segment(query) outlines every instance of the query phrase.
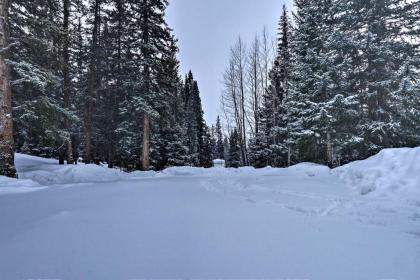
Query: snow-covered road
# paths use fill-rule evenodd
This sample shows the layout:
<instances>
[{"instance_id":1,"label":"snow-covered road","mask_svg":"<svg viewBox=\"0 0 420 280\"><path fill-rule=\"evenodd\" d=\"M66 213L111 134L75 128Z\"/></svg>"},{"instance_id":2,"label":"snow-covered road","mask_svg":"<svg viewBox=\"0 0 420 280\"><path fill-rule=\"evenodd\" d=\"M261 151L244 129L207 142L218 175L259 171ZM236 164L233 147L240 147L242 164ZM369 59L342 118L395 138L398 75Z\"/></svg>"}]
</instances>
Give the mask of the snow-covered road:
<instances>
[{"instance_id":1,"label":"snow-covered road","mask_svg":"<svg viewBox=\"0 0 420 280\"><path fill-rule=\"evenodd\" d=\"M20 176L27 179L21 191L11 192L13 182L0 178L0 195L2 187L6 190L0 198L0 279L102 279L179 278L258 278L327 280L332 279L401 279L420 280L420 199L414 198L361 195L345 185L336 174L325 167L307 164L285 169L202 170L183 168L169 170L163 173L136 173L129 175L95 166L59 167L52 161L18 155Z\"/></svg>"}]
</instances>

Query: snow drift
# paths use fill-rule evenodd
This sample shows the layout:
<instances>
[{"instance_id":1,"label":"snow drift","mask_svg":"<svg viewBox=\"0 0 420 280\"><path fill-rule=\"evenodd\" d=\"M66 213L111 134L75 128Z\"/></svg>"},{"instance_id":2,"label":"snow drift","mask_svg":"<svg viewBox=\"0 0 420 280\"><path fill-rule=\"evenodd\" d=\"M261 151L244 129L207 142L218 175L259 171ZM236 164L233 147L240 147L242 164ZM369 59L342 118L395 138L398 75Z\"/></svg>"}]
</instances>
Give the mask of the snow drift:
<instances>
[{"instance_id":1,"label":"snow drift","mask_svg":"<svg viewBox=\"0 0 420 280\"><path fill-rule=\"evenodd\" d=\"M120 180L127 176L127 174L117 169L109 169L105 167L92 164L86 164L80 163L76 165L58 165L58 161L53 159L47 159L21 154L16 154L16 167L18 171L20 179L29 179L46 186L57 184L72 184L83 183L106 182Z\"/></svg>"},{"instance_id":2,"label":"snow drift","mask_svg":"<svg viewBox=\"0 0 420 280\"><path fill-rule=\"evenodd\" d=\"M385 149L378 154L368 159L354 162L339 168L336 168L333 172L350 187L364 195L369 194L381 196L400 196L418 198L420 199L420 147L418 148Z\"/></svg>"},{"instance_id":3,"label":"snow drift","mask_svg":"<svg viewBox=\"0 0 420 280\"><path fill-rule=\"evenodd\" d=\"M420 237L419 160L420 149L409 149L387 150L374 157L333 170L321 165L305 163L282 169L269 167L261 169L250 168L228 169L220 168L206 169L186 167L170 168L161 172L139 172L127 173L102 166L80 164L60 167L57 161L22 155L15 156L20 180L0 177L0 279L77 279L221 278L334 279L346 280L397 279L420 279Z\"/></svg>"},{"instance_id":4,"label":"snow drift","mask_svg":"<svg viewBox=\"0 0 420 280\"><path fill-rule=\"evenodd\" d=\"M177 167L169 168L161 172L145 172L137 171L128 174L117 169L109 169L103 166L81 164L60 166L56 160L46 159L20 154L16 154L16 163L20 180L11 179L0 176L0 190L1 194L39 190L43 186L48 186L60 184L70 184L108 182L143 178L166 177L227 176L253 175L258 176L302 176L306 177L327 176L336 176L359 194L366 195L414 197L420 198L420 148L387 149L368 159L354 162L332 170L325 166L311 163L303 163L287 168L282 169L269 167L258 169L247 167L237 169L223 168L213 168L209 169L188 167Z\"/></svg>"},{"instance_id":5,"label":"snow drift","mask_svg":"<svg viewBox=\"0 0 420 280\"><path fill-rule=\"evenodd\" d=\"M0 195L9 194L15 194L40 190L44 188L39 184L35 182L32 180L21 180L9 178L2 176L0 176Z\"/></svg>"}]
</instances>

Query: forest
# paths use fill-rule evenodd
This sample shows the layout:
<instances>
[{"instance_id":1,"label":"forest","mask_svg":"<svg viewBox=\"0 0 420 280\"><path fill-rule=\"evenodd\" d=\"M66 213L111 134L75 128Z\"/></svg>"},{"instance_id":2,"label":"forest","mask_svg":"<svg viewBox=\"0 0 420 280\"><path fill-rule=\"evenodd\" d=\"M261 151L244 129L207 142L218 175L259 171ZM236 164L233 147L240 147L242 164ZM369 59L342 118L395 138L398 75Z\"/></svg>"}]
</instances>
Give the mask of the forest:
<instances>
[{"instance_id":1,"label":"forest","mask_svg":"<svg viewBox=\"0 0 420 280\"><path fill-rule=\"evenodd\" d=\"M60 163L76 163L80 160L86 163L107 163L112 168L116 166L127 170L142 169L162 169L168 166L190 165L208 167L212 165L209 148L209 132L204 120L198 85L190 71L183 80L179 74L179 67L177 42L165 20L165 12L168 2L160 0L140 1L106 1L42 0L30 1L11 1L9 10L10 42L10 56L7 60L11 68L10 76L13 95L14 147L17 152L39 156L60 159ZM1 173L14 176L12 154L13 140L10 136L6 143L11 147L3 148Z\"/></svg>"},{"instance_id":2,"label":"forest","mask_svg":"<svg viewBox=\"0 0 420 280\"><path fill-rule=\"evenodd\" d=\"M89 0L17 0L13 1L1 0L1 46L0 67L1 71L0 114L0 175L15 176L14 152L59 159L60 164L103 163L126 170L159 170L174 166L212 167L212 159L226 159L228 166L284 167L303 162L312 162L335 166L371 156L385 148L412 147L420 146L420 1L376 0L327 0L319 1L295 0L293 12L279 11L278 37L274 45L266 30L248 46L240 37L231 50L231 57L223 74L223 94L221 100L221 115L213 125L205 123L198 82L191 71L184 76L179 70L177 41L165 18L168 0Z\"/></svg>"},{"instance_id":3,"label":"forest","mask_svg":"<svg viewBox=\"0 0 420 280\"><path fill-rule=\"evenodd\" d=\"M41 279L103 280L126 279L290 279L325 280L420 279L420 0L42 0L0 0L0 280Z\"/></svg>"},{"instance_id":4,"label":"forest","mask_svg":"<svg viewBox=\"0 0 420 280\"><path fill-rule=\"evenodd\" d=\"M285 167L302 162L313 162L335 167L357 160L365 159L387 148L414 147L420 146L420 6L419 1L344 1L334 0L316 1L296 0L291 14L284 6L278 28L278 39L272 52L270 40L265 30L252 41L249 48L240 36L231 50L231 56L223 76L224 90L221 102L221 110L227 125L227 130L236 152L232 153L238 165Z\"/></svg>"}]
</instances>

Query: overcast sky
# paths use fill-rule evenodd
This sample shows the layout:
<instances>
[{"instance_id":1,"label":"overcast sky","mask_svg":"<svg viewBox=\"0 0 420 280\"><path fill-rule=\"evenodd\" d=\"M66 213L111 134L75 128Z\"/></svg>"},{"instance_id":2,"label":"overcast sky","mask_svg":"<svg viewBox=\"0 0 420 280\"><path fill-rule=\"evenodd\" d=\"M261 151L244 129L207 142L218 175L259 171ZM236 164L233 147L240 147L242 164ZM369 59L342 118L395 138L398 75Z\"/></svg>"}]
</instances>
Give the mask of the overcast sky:
<instances>
[{"instance_id":1,"label":"overcast sky","mask_svg":"<svg viewBox=\"0 0 420 280\"><path fill-rule=\"evenodd\" d=\"M284 2L291 8L291 0L169 0L170 4L167 14L168 21L179 41L181 68L183 75L191 68L200 88L206 119L209 124L213 123L220 110L219 101L221 90L221 77L229 58L229 49L240 34L247 43L251 41L257 33L262 31L264 25L271 35L275 36L278 22L281 12L281 8Z\"/></svg>"}]
</instances>

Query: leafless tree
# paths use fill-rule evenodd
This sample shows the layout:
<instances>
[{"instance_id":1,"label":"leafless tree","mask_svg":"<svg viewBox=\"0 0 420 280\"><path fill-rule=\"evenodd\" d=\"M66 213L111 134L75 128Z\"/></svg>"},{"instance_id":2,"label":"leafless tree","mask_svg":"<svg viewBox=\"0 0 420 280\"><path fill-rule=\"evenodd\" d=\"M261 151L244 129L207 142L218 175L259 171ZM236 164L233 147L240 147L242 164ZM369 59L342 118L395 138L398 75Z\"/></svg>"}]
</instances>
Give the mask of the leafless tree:
<instances>
[{"instance_id":1,"label":"leafless tree","mask_svg":"<svg viewBox=\"0 0 420 280\"><path fill-rule=\"evenodd\" d=\"M247 117L246 102L247 98L246 93L246 76L247 56L245 42L239 37L235 45L231 49L231 55L229 64L223 76L223 80L224 90L222 98L222 111L223 111L227 122L232 121L240 136L240 138L242 165L248 165L247 154Z\"/></svg>"},{"instance_id":2,"label":"leafless tree","mask_svg":"<svg viewBox=\"0 0 420 280\"><path fill-rule=\"evenodd\" d=\"M252 118L252 121L250 121L250 128L251 134L254 138L259 131L258 122L258 113L261 102L263 87L260 70L261 58L261 50L260 39L257 34L254 39L248 54L247 77L247 88L250 94L249 98L249 102L250 118Z\"/></svg>"}]
</instances>

